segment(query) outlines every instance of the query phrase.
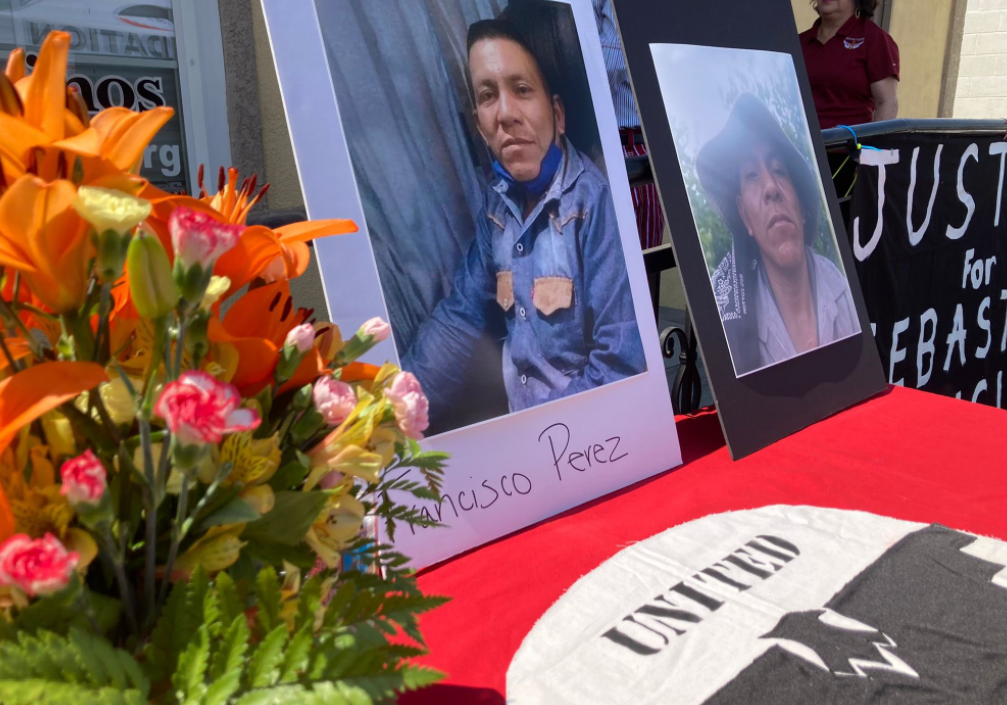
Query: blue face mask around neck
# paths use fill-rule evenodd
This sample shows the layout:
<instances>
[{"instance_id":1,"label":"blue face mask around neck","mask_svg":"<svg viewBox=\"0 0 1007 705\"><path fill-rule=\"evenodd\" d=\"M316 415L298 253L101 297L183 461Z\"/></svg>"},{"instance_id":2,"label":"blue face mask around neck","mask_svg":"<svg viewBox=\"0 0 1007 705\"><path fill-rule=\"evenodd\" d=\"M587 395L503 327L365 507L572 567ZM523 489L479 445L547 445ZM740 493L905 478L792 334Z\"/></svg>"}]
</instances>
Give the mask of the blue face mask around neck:
<instances>
[{"instance_id":1,"label":"blue face mask around neck","mask_svg":"<svg viewBox=\"0 0 1007 705\"><path fill-rule=\"evenodd\" d=\"M530 181L522 182L515 179L498 160L494 160L492 167L494 172L508 184L509 190L514 190L519 194L532 198L538 198L548 189L560 167L563 159L563 151L553 142L542 161L539 175Z\"/></svg>"}]
</instances>

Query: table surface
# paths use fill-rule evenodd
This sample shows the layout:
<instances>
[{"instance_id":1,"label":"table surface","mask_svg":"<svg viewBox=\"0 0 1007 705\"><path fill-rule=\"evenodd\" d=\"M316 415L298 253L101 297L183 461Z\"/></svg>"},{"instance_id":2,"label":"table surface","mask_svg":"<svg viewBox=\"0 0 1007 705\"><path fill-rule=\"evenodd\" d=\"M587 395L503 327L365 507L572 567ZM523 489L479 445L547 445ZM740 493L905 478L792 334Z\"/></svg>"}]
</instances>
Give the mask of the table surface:
<instances>
[{"instance_id":1,"label":"table surface","mask_svg":"<svg viewBox=\"0 0 1007 705\"><path fill-rule=\"evenodd\" d=\"M425 593L451 596L453 601L422 618L421 626L431 653L422 662L450 674L443 684L402 697L401 705L503 705L509 662L536 621L575 581L627 546L674 526L711 514L776 504L807 505L866 511L905 520L941 524L952 528L1007 540L1007 412L895 386L881 395L804 430L736 463L731 461L714 411L676 419L685 465L535 525L422 572L418 580Z\"/></svg>"}]
</instances>

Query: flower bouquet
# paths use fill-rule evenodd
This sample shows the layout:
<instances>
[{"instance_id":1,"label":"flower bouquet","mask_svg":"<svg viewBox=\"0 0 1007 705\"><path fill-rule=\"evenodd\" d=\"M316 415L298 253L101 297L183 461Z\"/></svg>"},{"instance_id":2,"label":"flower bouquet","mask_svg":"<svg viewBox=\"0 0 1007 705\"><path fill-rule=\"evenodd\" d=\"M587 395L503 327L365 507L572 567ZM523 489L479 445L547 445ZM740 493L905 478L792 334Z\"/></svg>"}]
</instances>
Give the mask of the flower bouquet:
<instances>
[{"instance_id":1,"label":"flower bouquet","mask_svg":"<svg viewBox=\"0 0 1007 705\"><path fill-rule=\"evenodd\" d=\"M312 311L295 308L287 283L309 265L308 240L356 230L352 222L331 220L270 229L244 223L265 189L222 169L215 194L208 193L200 172L198 197L166 194L136 175L145 147L172 113L164 107L140 113L114 107L92 116L65 78L70 35L53 31L44 42L31 76L26 76L23 51L14 51L0 80L0 538L0 703L364 703L393 701L397 693L436 681L441 675L410 662L424 652L416 616L445 602L420 593L403 556L378 541L376 526L434 525L396 497L437 499L445 455L421 451L417 443L427 425L427 402L415 378L391 365L379 367L359 362L362 355L390 334L387 324L375 318L346 340L335 325L312 322Z\"/></svg>"}]
</instances>

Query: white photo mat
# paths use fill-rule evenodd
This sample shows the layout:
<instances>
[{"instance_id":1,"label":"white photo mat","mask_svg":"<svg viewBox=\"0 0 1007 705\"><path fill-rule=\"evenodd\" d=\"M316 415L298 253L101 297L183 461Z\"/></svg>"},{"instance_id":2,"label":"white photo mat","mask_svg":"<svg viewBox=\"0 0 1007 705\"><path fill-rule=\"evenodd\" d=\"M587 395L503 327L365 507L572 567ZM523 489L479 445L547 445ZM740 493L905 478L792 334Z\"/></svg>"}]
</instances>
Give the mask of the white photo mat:
<instances>
[{"instance_id":1,"label":"white photo mat","mask_svg":"<svg viewBox=\"0 0 1007 705\"><path fill-rule=\"evenodd\" d=\"M572 8L582 49L622 242L636 316L648 366L645 373L563 399L425 439L422 447L450 453L439 511L436 503L427 503L430 514L449 526L435 529L398 528L395 547L411 557L414 568L430 565L616 490L680 465L682 461L665 373L612 100L590 0L558 0ZM361 227L359 233L316 241L315 246L331 320L348 333L373 316L388 317L333 85L314 0L262 0L267 26L308 216L312 219L351 218ZM391 338L367 356L372 362L399 361Z\"/></svg>"}]
</instances>

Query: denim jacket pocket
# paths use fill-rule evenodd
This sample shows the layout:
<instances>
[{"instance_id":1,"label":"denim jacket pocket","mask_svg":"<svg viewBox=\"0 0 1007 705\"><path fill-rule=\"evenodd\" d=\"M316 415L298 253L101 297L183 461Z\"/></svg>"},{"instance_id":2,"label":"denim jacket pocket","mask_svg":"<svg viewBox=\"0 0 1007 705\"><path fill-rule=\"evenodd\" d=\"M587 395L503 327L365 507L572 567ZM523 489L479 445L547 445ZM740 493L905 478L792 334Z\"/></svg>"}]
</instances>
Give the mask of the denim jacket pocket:
<instances>
[{"instance_id":1,"label":"denim jacket pocket","mask_svg":"<svg viewBox=\"0 0 1007 705\"><path fill-rule=\"evenodd\" d=\"M496 273L497 283L496 301L505 312L510 310L514 305L513 275L511 271L501 271Z\"/></svg>"},{"instance_id":2,"label":"denim jacket pocket","mask_svg":"<svg viewBox=\"0 0 1007 705\"><path fill-rule=\"evenodd\" d=\"M543 316L549 316L561 309L569 309L573 303L573 281L567 277L550 276L535 278L532 299L535 307Z\"/></svg>"}]
</instances>

